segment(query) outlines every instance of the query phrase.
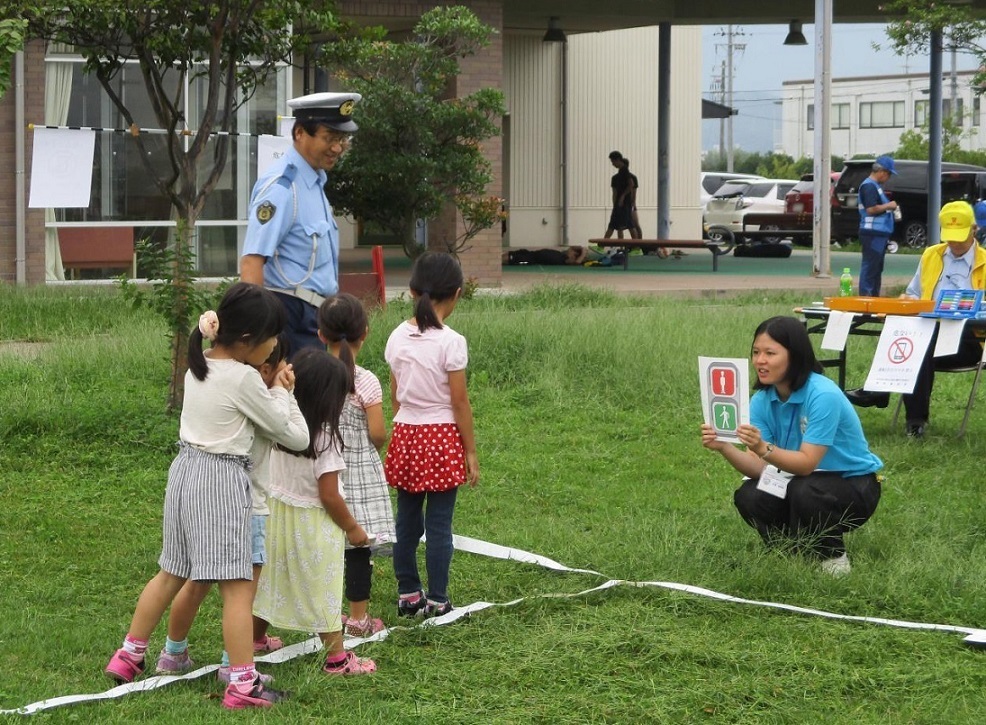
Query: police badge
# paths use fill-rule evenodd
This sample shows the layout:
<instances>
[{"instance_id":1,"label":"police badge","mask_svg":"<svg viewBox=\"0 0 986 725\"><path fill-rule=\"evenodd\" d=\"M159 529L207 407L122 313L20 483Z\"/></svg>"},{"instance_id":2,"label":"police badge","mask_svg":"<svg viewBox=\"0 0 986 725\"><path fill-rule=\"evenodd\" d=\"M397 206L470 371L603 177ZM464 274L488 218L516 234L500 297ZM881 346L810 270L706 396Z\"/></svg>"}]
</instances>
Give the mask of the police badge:
<instances>
[{"instance_id":1,"label":"police badge","mask_svg":"<svg viewBox=\"0 0 986 725\"><path fill-rule=\"evenodd\" d=\"M271 220L276 211L276 207L269 201L265 201L259 205L256 212L256 217L262 226Z\"/></svg>"}]
</instances>

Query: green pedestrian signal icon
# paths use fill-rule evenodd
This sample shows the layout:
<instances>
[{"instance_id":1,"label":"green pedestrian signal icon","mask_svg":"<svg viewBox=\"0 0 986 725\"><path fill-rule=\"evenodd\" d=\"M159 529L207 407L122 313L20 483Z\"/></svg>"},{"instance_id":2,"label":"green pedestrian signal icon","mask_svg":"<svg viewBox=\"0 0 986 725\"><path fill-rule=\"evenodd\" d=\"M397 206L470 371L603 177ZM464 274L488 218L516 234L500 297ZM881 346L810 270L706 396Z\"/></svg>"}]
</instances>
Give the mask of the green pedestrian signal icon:
<instances>
[{"instance_id":1,"label":"green pedestrian signal icon","mask_svg":"<svg viewBox=\"0 0 986 725\"><path fill-rule=\"evenodd\" d=\"M737 406L731 402L713 402L712 406L713 420L713 426L718 432L735 433L738 426L738 413Z\"/></svg>"}]
</instances>

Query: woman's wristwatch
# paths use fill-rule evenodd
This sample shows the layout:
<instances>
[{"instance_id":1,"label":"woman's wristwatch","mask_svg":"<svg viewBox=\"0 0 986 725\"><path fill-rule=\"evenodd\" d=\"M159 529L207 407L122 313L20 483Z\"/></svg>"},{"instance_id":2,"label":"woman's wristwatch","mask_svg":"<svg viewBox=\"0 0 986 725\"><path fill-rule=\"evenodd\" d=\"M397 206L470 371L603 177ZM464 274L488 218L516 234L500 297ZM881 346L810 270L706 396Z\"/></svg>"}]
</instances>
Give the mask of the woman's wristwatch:
<instances>
[{"instance_id":1,"label":"woman's wristwatch","mask_svg":"<svg viewBox=\"0 0 986 725\"><path fill-rule=\"evenodd\" d=\"M767 443L764 453L760 455L761 459L765 460L774 450L774 445L771 443Z\"/></svg>"}]
</instances>

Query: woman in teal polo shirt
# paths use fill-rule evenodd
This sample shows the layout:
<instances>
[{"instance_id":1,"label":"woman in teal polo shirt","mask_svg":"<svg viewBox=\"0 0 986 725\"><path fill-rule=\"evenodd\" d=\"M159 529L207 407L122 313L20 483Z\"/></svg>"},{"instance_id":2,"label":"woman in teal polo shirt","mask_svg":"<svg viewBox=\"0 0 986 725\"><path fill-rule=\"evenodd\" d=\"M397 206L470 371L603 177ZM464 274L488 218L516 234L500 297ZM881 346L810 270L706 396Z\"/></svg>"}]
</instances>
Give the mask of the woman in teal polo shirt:
<instances>
[{"instance_id":1,"label":"woman in teal polo shirt","mask_svg":"<svg viewBox=\"0 0 986 725\"><path fill-rule=\"evenodd\" d=\"M757 389L750 402L750 424L740 425L736 435L746 448L716 439L715 431L711 425L702 425L702 445L719 453L745 478L733 499L743 519L758 531L768 545L788 540L793 548L821 559L823 570L837 576L851 571L842 536L866 522L876 509L881 493L878 473L884 463L870 451L855 409L836 384L822 374L804 325L795 318L778 316L761 323L755 331L751 354Z\"/></svg>"}]
</instances>

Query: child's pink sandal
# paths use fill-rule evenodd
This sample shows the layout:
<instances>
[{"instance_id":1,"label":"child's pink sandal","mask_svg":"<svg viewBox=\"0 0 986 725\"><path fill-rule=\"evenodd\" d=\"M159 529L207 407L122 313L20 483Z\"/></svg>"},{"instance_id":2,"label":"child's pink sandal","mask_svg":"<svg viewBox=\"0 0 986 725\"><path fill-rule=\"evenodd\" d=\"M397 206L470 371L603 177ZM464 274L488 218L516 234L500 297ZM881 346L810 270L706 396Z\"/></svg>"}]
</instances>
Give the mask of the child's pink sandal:
<instances>
[{"instance_id":1,"label":"child's pink sandal","mask_svg":"<svg viewBox=\"0 0 986 725\"><path fill-rule=\"evenodd\" d=\"M281 649L284 645L281 638L268 635L265 635L262 639L256 640L253 645L254 649L254 653L261 653L272 652Z\"/></svg>"},{"instance_id":2,"label":"child's pink sandal","mask_svg":"<svg viewBox=\"0 0 986 725\"><path fill-rule=\"evenodd\" d=\"M363 638L384 630L385 626L381 619L377 618L371 618L367 613L362 619L355 619L349 618L344 621L344 632L345 636Z\"/></svg>"},{"instance_id":3,"label":"child's pink sandal","mask_svg":"<svg viewBox=\"0 0 986 725\"><path fill-rule=\"evenodd\" d=\"M330 663L327 657L323 666L322 671L327 674L332 675L362 675L374 673L376 670L376 665L373 660L366 658L359 658L351 651L347 651L345 659L338 663Z\"/></svg>"}]
</instances>

